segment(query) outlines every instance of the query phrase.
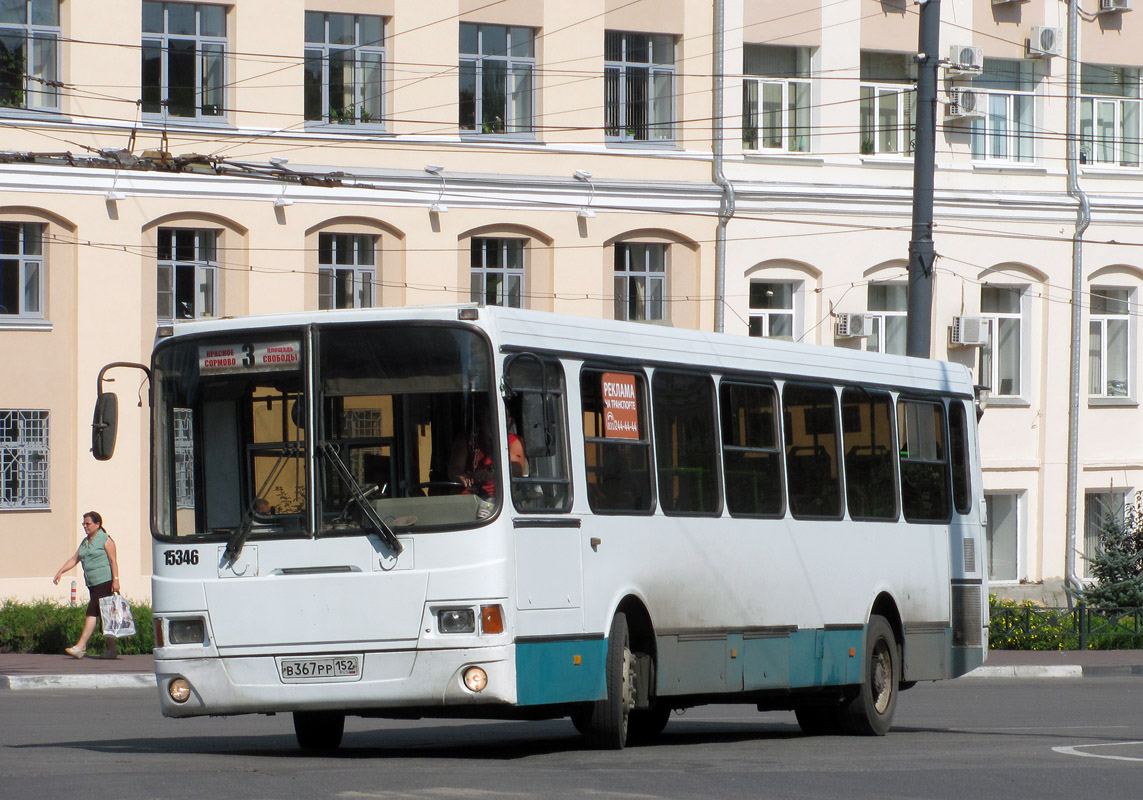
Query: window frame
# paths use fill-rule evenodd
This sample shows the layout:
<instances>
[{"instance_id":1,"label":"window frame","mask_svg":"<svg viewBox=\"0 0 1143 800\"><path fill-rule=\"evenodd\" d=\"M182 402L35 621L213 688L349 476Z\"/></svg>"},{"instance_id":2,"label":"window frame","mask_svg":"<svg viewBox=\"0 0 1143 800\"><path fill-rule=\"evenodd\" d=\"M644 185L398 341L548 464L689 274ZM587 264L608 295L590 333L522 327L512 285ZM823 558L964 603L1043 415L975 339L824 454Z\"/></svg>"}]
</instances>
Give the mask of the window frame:
<instances>
[{"instance_id":1,"label":"window frame","mask_svg":"<svg viewBox=\"0 0 1143 800\"><path fill-rule=\"evenodd\" d=\"M668 277L670 269L670 245L665 242L651 242L635 240L628 240L614 244L613 272L614 300L613 312L617 320L641 322L661 322L668 319L667 310ZM632 247L643 247L642 269L633 269ZM641 279L643 290L641 299L637 288ZM658 287L657 297L651 287ZM661 254L661 258L654 258L655 253ZM661 269L655 268L661 263Z\"/></svg>"},{"instance_id":2,"label":"window frame","mask_svg":"<svg viewBox=\"0 0 1143 800\"><path fill-rule=\"evenodd\" d=\"M985 492L986 516L985 542L987 549L987 575L990 583L1016 583L1023 578L1022 554L1023 492L1013 491ZM1007 516L1013 517L1011 534L1012 566L1012 577L998 577L994 572L994 552L996 548L996 526L997 514L993 511L996 498L1008 498L1012 506Z\"/></svg>"},{"instance_id":3,"label":"window frame","mask_svg":"<svg viewBox=\"0 0 1143 800\"><path fill-rule=\"evenodd\" d=\"M23 22L0 22L0 39L14 41L23 38L22 51L25 67L21 73L20 87L0 87L0 112L5 114L24 112L36 114L60 111L60 89L62 28L60 17L61 0L24 0ZM21 95L20 103L6 102L9 91ZM42 17L46 10L52 22L45 22ZM29 103L30 98L41 98L42 103Z\"/></svg>"},{"instance_id":4,"label":"window frame","mask_svg":"<svg viewBox=\"0 0 1143 800\"><path fill-rule=\"evenodd\" d=\"M835 385L798 381L793 381L782 384L780 396L782 419L784 469L786 478L787 506L792 517L801 520L822 520L837 521L845 518L846 510L845 490L841 448L843 442L838 389ZM828 495L819 491L818 498L836 503L836 510L827 509L823 514L807 513L808 509L799 508L799 498L803 498L803 493L796 492L792 484L796 478L791 459L796 448L807 446L795 443L789 401L790 391L817 392L830 398L830 405L832 429L824 434L833 436L833 454L829 461L832 467L832 476L829 481L837 490ZM827 448L818 441L824 435L817 428L811 433L806 431L804 436L812 438L815 457L819 446L829 456ZM830 488L825 481L817 481L817 488ZM813 408L822 408L819 404L813 403ZM804 426L810 421L804 417Z\"/></svg>"},{"instance_id":5,"label":"window frame","mask_svg":"<svg viewBox=\"0 0 1143 800\"><path fill-rule=\"evenodd\" d=\"M332 231L320 231L318 235L318 309L323 310L376 307L377 303L377 270L378 238L376 234ZM338 261L340 251L339 242L343 241L348 236L351 259L342 263ZM342 303L343 294L337 289L348 277L352 301L351 305ZM363 245L367 242L369 246L368 261L363 261ZM330 257L328 262L322 261L328 249Z\"/></svg>"},{"instance_id":6,"label":"window frame","mask_svg":"<svg viewBox=\"0 0 1143 800\"><path fill-rule=\"evenodd\" d=\"M530 27L461 22L459 27L458 126L462 136L534 137L536 130L536 46L537 31ZM495 77L495 67L501 67L504 81L503 89L504 115L500 120L500 131L486 119L486 83ZM484 52L485 35L491 28L504 30L505 48L503 52ZM515 44L515 31L528 31L527 55L512 52L523 46ZM476 53L466 50L466 29L475 28ZM526 87L517 90L512 88L518 75L526 75ZM467 76L471 76L471 99L466 101L464 94ZM466 125L467 110L471 104L471 126Z\"/></svg>"},{"instance_id":7,"label":"window frame","mask_svg":"<svg viewBox=\"0 0 1143 800\"><path fill-rule=\"evenodd\" d=\"M659 506L666 516L715 517L720 516L723 505L722 493L721 452L715 383L711 375L682 369L656 368L651 377L651 416L653 429L655 469ZM664 488L664 472L674 471L673 480L678 480L681 473L690 468L682 454L684 436L693 444L699 442L707 445L700 454L711 472L698 484L700 501L698 508L683 508L684 493L680 490L677 495ZM706 414L696 414L689 417L693 421L697 416L705 417L706 437L697 437L684 431L674 430L680 437L673 441L666 439L673 431L667 427L670 422L685 422L687 418L679 414L671 415L672 405L661 404L661 399L676 390L663 385L665 381L689 381L698 391L688 395L689 402L672 406L677 409L683 404L694 409L703 400ZM705 399L698 395L705 391ZM711 497L704 496L709 490Z\"/></svg>"},{"instance_id":8,"label":"window frame","mask_svg":"<svg viewBox=\"0 0 1143 800\"><path fill-rule=\"evenodd\" d=\"M753 278L749 281L747 302L748 308L748 336L771 338L787 341L799 341L801 334L801 302L804 290L804 281L792 280L764 280L760 278ZM755 306L755 287L779 286L788 287L791 305L778 307ZM772 333L774 318L788 318L790 330L789 336Z\"/></svg>"},{"instance_id":9,"label":"window frame","mask_svg":"<svg viewBox=\"0 0 1143 800\"><path fill-rule=\"evenodd\" d=\"M5 222L0 222L0 233L9 226L18 228L18 242L15 253L4 253L3 237L0 237L0 324L39 321L45 319L46 291L46 259L44 251L47 227L45 223L31 222ZM15 262L16 312L4 311L8 306L3 288L4 262ZM36 252L28 253L28 233L33 226L38 229ZM36 309L28 310L29 292L34 292ZM35 273L33 277L28 276L33 268Z\"/></svg>"},{"instance_id":10,"label":"window frame","mask_svg":"<svg viewBox=\"0 0 1143 800\"><path fill-rule=\"evenodd\" d=\"M495 236L473 236L470 240L470 301L484 307L489 305L524 309L527 296L527 269L530 239L523 237ZM495 286L495 302L489 303L490 278L499 278L499 284ZM500 266L494 265L490 266L488 257L494 246ZM511 266L508 262L518 256L519 266ZM518 285L514 292L510 288L514 279ZM516 303L511 302L515 293Z\"/></svg>"},{"instance_id":11,"label":"window frame","mask_svg":"<svg viewBox=\"0 0 1143 800\"><path fill-rule=\"evenodd\" d=\"M229 6L206 3L185 3L162 0L143 0L143 19L147 17L147 8L157 6L161 8L163 31L148 31L144 21L141 39L142 72L141 85L142 96L141 111L143 119L192 123L226 124L229 111L227 105L229 32L228 27ZM170 55L173 42L192 43L194 64L194 114L171 114L171 94ZM170 33L169 9L177 6L194 8L195 34ZM221 9L221 22L223 33L219 35L202 32L203 24L202 14L205 9ZM158 52L158 72L156 85L149 84L148 69L148 52L156 47ZM212 79L207 75L211 71L206 65L208 51L212 54L209 59L218 65L219 73ZM218 103L205 103L208 95L216 96ZM204 108L216 108L218 113L207 113ZM148 93L156 94L157 98L148 98ZM147 108L158 104L158 110Z\"/></svg>"},{"instance_id":12,"label":"window frame","mask_svg":"<svg viewBox=\"0 0 1143 800\"><path fill-rule=\"evenodd\" d=\"M863 81L859 87L859 118L860 154L868 156L890 156L912 158L915 149L916 103L916 87L912 85ZM892 98L894 118L899 121L892 126L883 124L883 98Z\"/></svg>"},{"instance_id":13,"label":"window frame","mask_svg":"<svg viewBox=\"0 0 1143 800\"><path fill-rule=\"evenodd\" d=\"M944 402L939 397L902 394L897 397L896 407L898 464L901 486L900 492L902 517L907 523L922 524L948 524L952 520L954 504L952 485L952 468L950 454L951 449L948 422L949 414ZM943 470L939 485L943 490L944 512L942 516L927 517L917 513L921 507L910 504L911 497L906 487L911 473L918 472L923 465L930 465L931 469ZM932 440L934 445L944 447L933 457L912 454L908 449L910 437L901 435L902 428L907 429L914 415L903 413L903 406L910 405L935 408L941 419L935 421L933 432L941 438ZM923 425L926 420L915 420ZM918 435L924 436L922 428Z\"/></svg>"},{"instance_id":14,"label":"window frame","mask_svg":"<svg viewBox=\"0 0 1143 800\"><path fill-rule=\"evenodd\" d=\"M1012 285L986 284L981 287L981 316L988 331L987 343L981 347L978 362L978 375L981 383L990 389L990 401L1000 398L1022 398L1026 381L1025 369L1027 362L1025 329L1029 327L1025 308L1029 288L1027 284ZM1015 391L1002 392L1001 362L1006 360L996 353L996 339L1002 321L1014 321L1018 323L1016 330L1018 338L1015 348L1017 362L1015 370L1016 386ZM984 311L984 292L990 289L1015 291L1019 293L1018 310L1014 312ZM986 359L989 359L989 368L985 369ZM1012 373L1011 369L1005 371Z\"/></svg>"},{"instance_id":15,"label":"window frame","mask_svg":"<svg viewBox=\"0 0 1143 800\"><path fill-rule=\"evenodd\" d=\"M1091 287L1089 298L1088 343L1088 398L1121 399L1135 397L1133 364L1135 355L1134 336L1134 325L1132 309L1135 305L1133 289L1127 287L1098 285ZM1111 376L1110 339L1109 329L1114 322L1122 330L1123 342L1123 353L1118 366L1122 376L1122 391L1114 393L1108 390L1113 381ZM1125 296L1121 299L1100 294L1100 292L1122 292ZM1114 312L1107 309L1112 303L1121 304L1122 311ZM1097 304L1105 307L1097 312ZM1097 303L1097 298L1102 298L1103 302Z\"/></svg>"},{"instance_id":16,"label":"window frame","mask_svg":"<svg viewBox=\"0 0 1143 800\"><path fill-rule=\"evenodd\" d=\"M324 12L306 10L305 15L303 100L303 115L308 126L323 126L385 129L385 75L388 67L386 45L386 19L383 15ZM353 99L350 106L333 107L333 54L351 54L352 82ZM331 17L352 17L354 43L331 42ZM376 19L380 32L379 44L363 43L362 18ZM320 16L323 41L310 40L310 30ZM321 111L315 116L309 107L315 88ZM370 89L376 90L375 103L368 102ZM375 82L367 78L371 68L376 72ZM377 60L370 66L366 66L366 58ZM318 73L315 80L314 65L316 61ZM351 109L353 114L345 115L346 109Z\"/></svg>"},{"instance_id":17,"label":"window frame","mask_svg":"<svg viewBox=\"0 0 1143 800\"><path fill-rule=\"evenodd\" d=\"M156 259L157 265L157 304L163 295L169 293L170 299L166 306L171 313L165 316L157 306L157 320L162 323L191 319L207 319L221 316L221 299L219 295L219 275L220 267L217 257L221 230L205 228L187 228L170 226L158 228L157 235ZM178 316L180 270L194 270L194 313L190 316ZM179 258L177 237L180 233L194 235L193 254L192 259ZM209 285L208 302L200 302L204 295L203 288ZM166 283L168 288L164 291L162 276L165 270L168 276ZM168 250L171 257L166 259L160 257L164 249ZM214 259L201 257L204 250L208 250ZM163 246L163 236L171 236L169 245ZM209 235L213 240L207 248L203 240ZM201 307L209 305L209 314Z\"/></svg>"},{"instance_id":18,"label":"window frame","mask_svg":"<svg viewBox=\"0 0 1143 800\"><path fill-rule=\"evenodd\" d=\"M872 320L875 331L866 338L863 350L885 354L906 355L905 329L896 331L895 340L896 346L890 348L889 323L893 319L895 328L900 328L907 324L908 282L891 281L870 283L867 290L867 316ZM873 302L873 292L875 288L896 289L904 289L905 309L875 308L874 306L883 304ZM886 301L883 305L892 305L886 292Z\"/></svg>"},{"instance_id":19,"label":"window frame","mask_svg":"<svg viewBox=\"0 0 1143 800\"><path fill-rule=\"evenodd\" d=\"M675 103L677 71L676 66L677 37L673 35L605 30L604 95L605 140L614 143L656 145L660 146L674 144L677 118ZM645 70L647 74L643 99L629 97L633 88L638 88L634 79L638 70ZM646 59L639 59L638 42L630 37L646 37ZM655 91L656 83L659 79L667 81L667 93L665 98ZM666 47L668 41L670 45L669 60L658 61L657 50ZM641 107L644 123L632 119L631 109ZM665 103L666 109L659 107Z\"/></svg>"},{"instance_id":20,"label":"window frame","mask_svg":"<svg viewBox=\"0 0 1143 800\"><path fill-rule=\"evenodd\" d=\"M985 117L973 119L969 128L971 157L973 161L991 163L1033 164L1036 160L1036 78L1034 65L1026 60L984 58L984 73L973 79L973 88L984 97ZM989 69L990 65L998 67L1002 62L1014 65L1017 77L1013 80ZM998 103L1003 103L1003 114L996 113ZM1025 102L1028 108L1020 108ZM1022 112L1028 116L1024 120Z\"/></svg>"},{"instance_id":21,"label":"window frame","mask_svg":"<svg viewBox=\"0 0 1143 800\"><path fill-rule=\"evenodd\" d=\"M1081 164L1118 168L1137 169L1141 166L1140 147L1143 104L1140 80L1141 72L1140 67L1081 63L1079 110L1079 155ZM1115 94L1090 91L1094 79L1093 70L1105 70L1112 79L1111 84L1125 87L1129 93ZM1114 108L1111 137L1107 138L1097 133L1100 105L1110 105ZM1133 126L1127 121L1131 108L1135 116ZM1109 146L1111 158L1105 157ZM1113 79L1121 75L1120 81ZM1129 124L1134 130L1128 130Z\"/></svg>"},{"instance_id":22,"label":"window frame","mask_svg":"<svg viewBox=\"0 0 1143 800\"><path fill-rule=\"evenodd\" d=\"M889 391L876 389L872 390L856 385L844 384L841 388L840 402L841 436L840 448L844 470L845 506L850 519L856 521L895 522L900 521L902 500L900 485L898 459L894 457L898 450L896 446L897 427L895 399ZM849 427L846 410L848 398L856 395L871 406L875 402L883 404L886 412L887 444L881 459L888 468L888 483L891 487L888 499L892 505L891 513L874 514L876 513L855 514L855 506L861 493L853 490L863 488L859 482L869 477L865 468L858 470L854 460L859 456L854 451L865 444L852 443L854 434L867 432L853 430ZM876 455L873 449L878 443L873 441L870 431L870 457ZM875 488L879 483L882 487L886 484L884 480L873 482Z\"/></svg>"},{"instance_id":23,"label":"window frame","mask_svg":"<svg viewBox=\"0 0 1143 800\"><path fill-rule=\"evenodd\" d=\"M20 510L47 509L51 507L50 409L16 409L0 408L0 435L5 435L10 429L15 435L10 438L0 438L0 510Z\"/></svg>"},{"instance_id":24,"label":"window frame","mask_svg":"<svg viewBox=\"0 0 1143 800\"><path fill-rule=\"evenodd\" d=\"M631 507L607 507L600 502L607 497L600 492L603 481L587 482L586 489L588 504L594 515L654 515L657 506L656 489L657 483L654 478L655 461L649 402L649 384L644 370L627 366L610 367L593 362L582 366L579 379L580 407L584 449L584 467L589 476L592 459L588 455L592 446L599 446L601 455L604 447L617 447L642 448L634 452L641 455L646 468L647 478L645 485L635 488L645 488L648 494L646 503L638 507L633 503ZM585 401L585 390L588 386L587 381L594 380L602 383L603 376L608 373L634 376L636 388L636 409L640 428L638 438L611 437L591 435L587 421L588 405ZM602 462L594 467L598 470L606 470ZM602 402L602 384L600 396Z\"/></svg>"},{"instance_id":25,"label":"window frame","mask_svg":"<svg viewBox=\"0 0 1143 800\"><path fill-rule=\"evenodd\" d=\"M722 449L722 464L725 504L731 517L758 518L784 518L787 506L787 488L785 472L785 454L782 435L780 395L777 386L772 382L735 377L721 379L718 389L718 407ZM733 471L728 461L735 453L747 457L765 458L773 463L771 468L753 472L771 478L777 491L777 508L770 512L744 511L738 501L738 494L731 491L730 476ZM747 432L745 420L741 424L738 437L730 434L731 427L740 426L732 416L733 411L741 409L741 405L735 406L732 394L735 388L759 391L769 395L770 401L772 447L764 444L752 444L747 441Z\"/></svg>"},{"instance_id":26,"label":"window frame","mask_svg":"<svg viewBox=\"0 0 1143 800\"><path fill-rule=\"evenodd\" d=\"M812 87L808 67L810 56L807 48L757 44L744 44L742 127L742 146L744 150L762 153L810 153L812 122L810 118L813 106ZM760 67L752 72L750 53L754 50L761 59L765 48L790 52L798 66L792 74L777 74ZM778 92L778 106L776 110L767 110L766 87L775 87ZM774 137L761 135L763 131L778 131L778 144L766 144Z\"/></svg>"}]
</instances>

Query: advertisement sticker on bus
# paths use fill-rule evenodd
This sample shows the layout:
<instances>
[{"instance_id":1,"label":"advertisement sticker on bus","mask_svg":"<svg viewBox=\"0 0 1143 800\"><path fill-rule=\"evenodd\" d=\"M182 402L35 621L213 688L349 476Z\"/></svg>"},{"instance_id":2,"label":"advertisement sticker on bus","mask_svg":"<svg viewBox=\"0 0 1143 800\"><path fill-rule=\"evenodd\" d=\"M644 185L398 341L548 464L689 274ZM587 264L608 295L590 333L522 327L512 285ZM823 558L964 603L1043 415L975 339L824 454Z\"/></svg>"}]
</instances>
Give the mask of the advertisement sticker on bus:
<instances>
[{"instance_id":1,"label":"advertisement sticker on bus","mask_svg":"<svg viewBox=\"0 0 1143 800\"><path fill-rule=\"evenodd\" d=\"M249 372L294 371L300 368L301 350L300 342L294 341L232 344L212 344L199 347L198 356L199 370L201 375L235 374Z\"/></svg>"},{"instance_id":2,"label":"advertisement sticker on bus","mask_svg":"<svg viewBox=\"0 0 1143 800\"><path fill-rule=\"evenodd\" d=\"M605 413L604 420L606 438L631 439L640 440L638 397L635 374L609 373L602 373L602 395Z\"/></svg>"}]
</instances>

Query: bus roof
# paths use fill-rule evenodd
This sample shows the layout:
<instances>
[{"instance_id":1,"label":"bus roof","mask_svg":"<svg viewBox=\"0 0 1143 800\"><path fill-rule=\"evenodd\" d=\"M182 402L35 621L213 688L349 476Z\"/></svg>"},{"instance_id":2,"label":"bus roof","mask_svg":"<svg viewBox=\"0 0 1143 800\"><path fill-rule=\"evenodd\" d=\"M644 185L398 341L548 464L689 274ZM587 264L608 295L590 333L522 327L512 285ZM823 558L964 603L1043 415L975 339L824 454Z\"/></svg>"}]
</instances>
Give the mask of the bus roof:
<instances>
[{"instance_id":1,"label":"bus roof","mask_svg":"<svg viewBox=\"0 0 1143 800\"><path fill-rule=\"evenodd\" d=\"M782 341L777 339L700 331L646 323L618 321L538 311L468 305L434 305L260 315L176 323L173 327L172 337L298 326L398 321L457 321L461 310L476 310L476 319L463 321L487 330L501 350L526 350L551 353L584 360L633 361L648 364L666 364L724 372L762 372L779 377L813 378L859 385L905 387L973 396L973 382L966 366L944 361L877 354L855 349Z\"/></svg>"}]
</instances>

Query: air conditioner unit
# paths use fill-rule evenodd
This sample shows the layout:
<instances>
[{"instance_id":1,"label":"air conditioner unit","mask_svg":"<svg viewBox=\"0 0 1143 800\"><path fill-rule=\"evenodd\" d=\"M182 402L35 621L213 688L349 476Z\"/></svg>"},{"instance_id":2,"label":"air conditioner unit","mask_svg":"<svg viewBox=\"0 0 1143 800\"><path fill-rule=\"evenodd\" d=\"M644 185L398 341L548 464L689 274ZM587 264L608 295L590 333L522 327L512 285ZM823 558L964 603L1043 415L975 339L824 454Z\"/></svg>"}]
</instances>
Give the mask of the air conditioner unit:
<instances>
[{"instance_id":1,"label":"air conditioner unit","mask_svg":"<svg viewBox=\"0 0 1143 800\"><path fill-rule=\"evenodd\" d=\"M1132 0L1099 0L1099 10L1095 13L1109 13L1129 11L1132 10Z\"/></svg>"},{"instance_id":2,"label":"air conditioner unit","mask_svg":"<svg viewBox=\"0 0 1143 800\"><path fill-rule=\"evenodd\" d=\"M1032 26L1031 35L1026 41L1026 51L1028 56L1037 58L1063 55L1065 42L1063 29L1058 27Z\"/></svg>"},{"instance_id":3,"label":"air conditioner unit","mask_svg":"<svg viewBox=\"0 0 1143 800\"><path fill-rule=\"evenodd\" d=\"M857 313L837 313L836 336L840 338L848 338L865 337L869 335L870 324L866 315Z\"/></svg>"},{"instance_id":4,"label":"air conditioner unit","mask_svg":"<svg viewBox=\"0 0 1143 800\"><path fill-rule=\"evenodd\" d=\"M982 346L988 343L988 327L983 317L955 316L950 331L950 344L956 346Z\"/></svg>"},{"instance_id":5,"label":"air conditioner unit","mask_svg":"<svg viewBox=\"0 0 1143 800\"><path fill-rule=\"evenodd\" d=\"M980 47L960 45L954 45L950 48L949 65L949 71L953 74L968 74L973 75L982 73L983 51Z\"/></svg>"},{"instance_id":6,"label":"air conditioner unit","mask_svg":"<svg viewBox=\"0 0 1143 800\"><path fill-rule=\"evenodd\" d=\"M948 90L948 102L946 108L946 116L951 119L981 117L985 116L984 107L984 96L975 89L953 87Z\"/></svg>"}]
</instances>

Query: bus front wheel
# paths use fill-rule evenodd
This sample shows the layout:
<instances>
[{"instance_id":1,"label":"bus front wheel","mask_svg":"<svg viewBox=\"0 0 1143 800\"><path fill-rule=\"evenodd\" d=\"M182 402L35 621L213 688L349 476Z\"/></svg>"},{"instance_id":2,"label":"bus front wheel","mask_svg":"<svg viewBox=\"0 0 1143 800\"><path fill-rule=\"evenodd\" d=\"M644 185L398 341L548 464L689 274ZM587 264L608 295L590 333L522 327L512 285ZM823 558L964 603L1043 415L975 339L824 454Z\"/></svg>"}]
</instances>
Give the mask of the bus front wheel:
<instances>
[{"instance_id":1,"label":"bus front wheel","mask_svg":"<svg viewBox=\"0 0 1143 800\"><path fill-rule=\"evenodd\" d=\"M886 619L874 614L870 619L864 648L866 676L857 694L843 705L841 717L845 729L853 735L883 736L889 731L894 714L901 677L900 651L892 628Z\"/></svg>"},{"instance_id":2,"label":"bus front wheel","mask_svg":"<svg viewBox=\"0 0 1143 800\"><path fill-rule=\"evenodd\" d=\"M608 640L606 663L606 697L594 703L574 720L576 727L584 736L587 746L596 749L622 749L626 744L631 711L635 701L635 677L634 660L630 645L630 638L625 614L618 612L613 620Z\"/></svg>"},{"instance_id":3,"label":"bus front wheel","mask_svg":"<svg viewBox=\"0 0 1143 800\"><path fill-rule=\"evenodd\" d=\"M292 714L297 743L304 751L334 751L340 746L344 731L345 713L332 711L297 711Z\"/></svg>"}]
</instances>

